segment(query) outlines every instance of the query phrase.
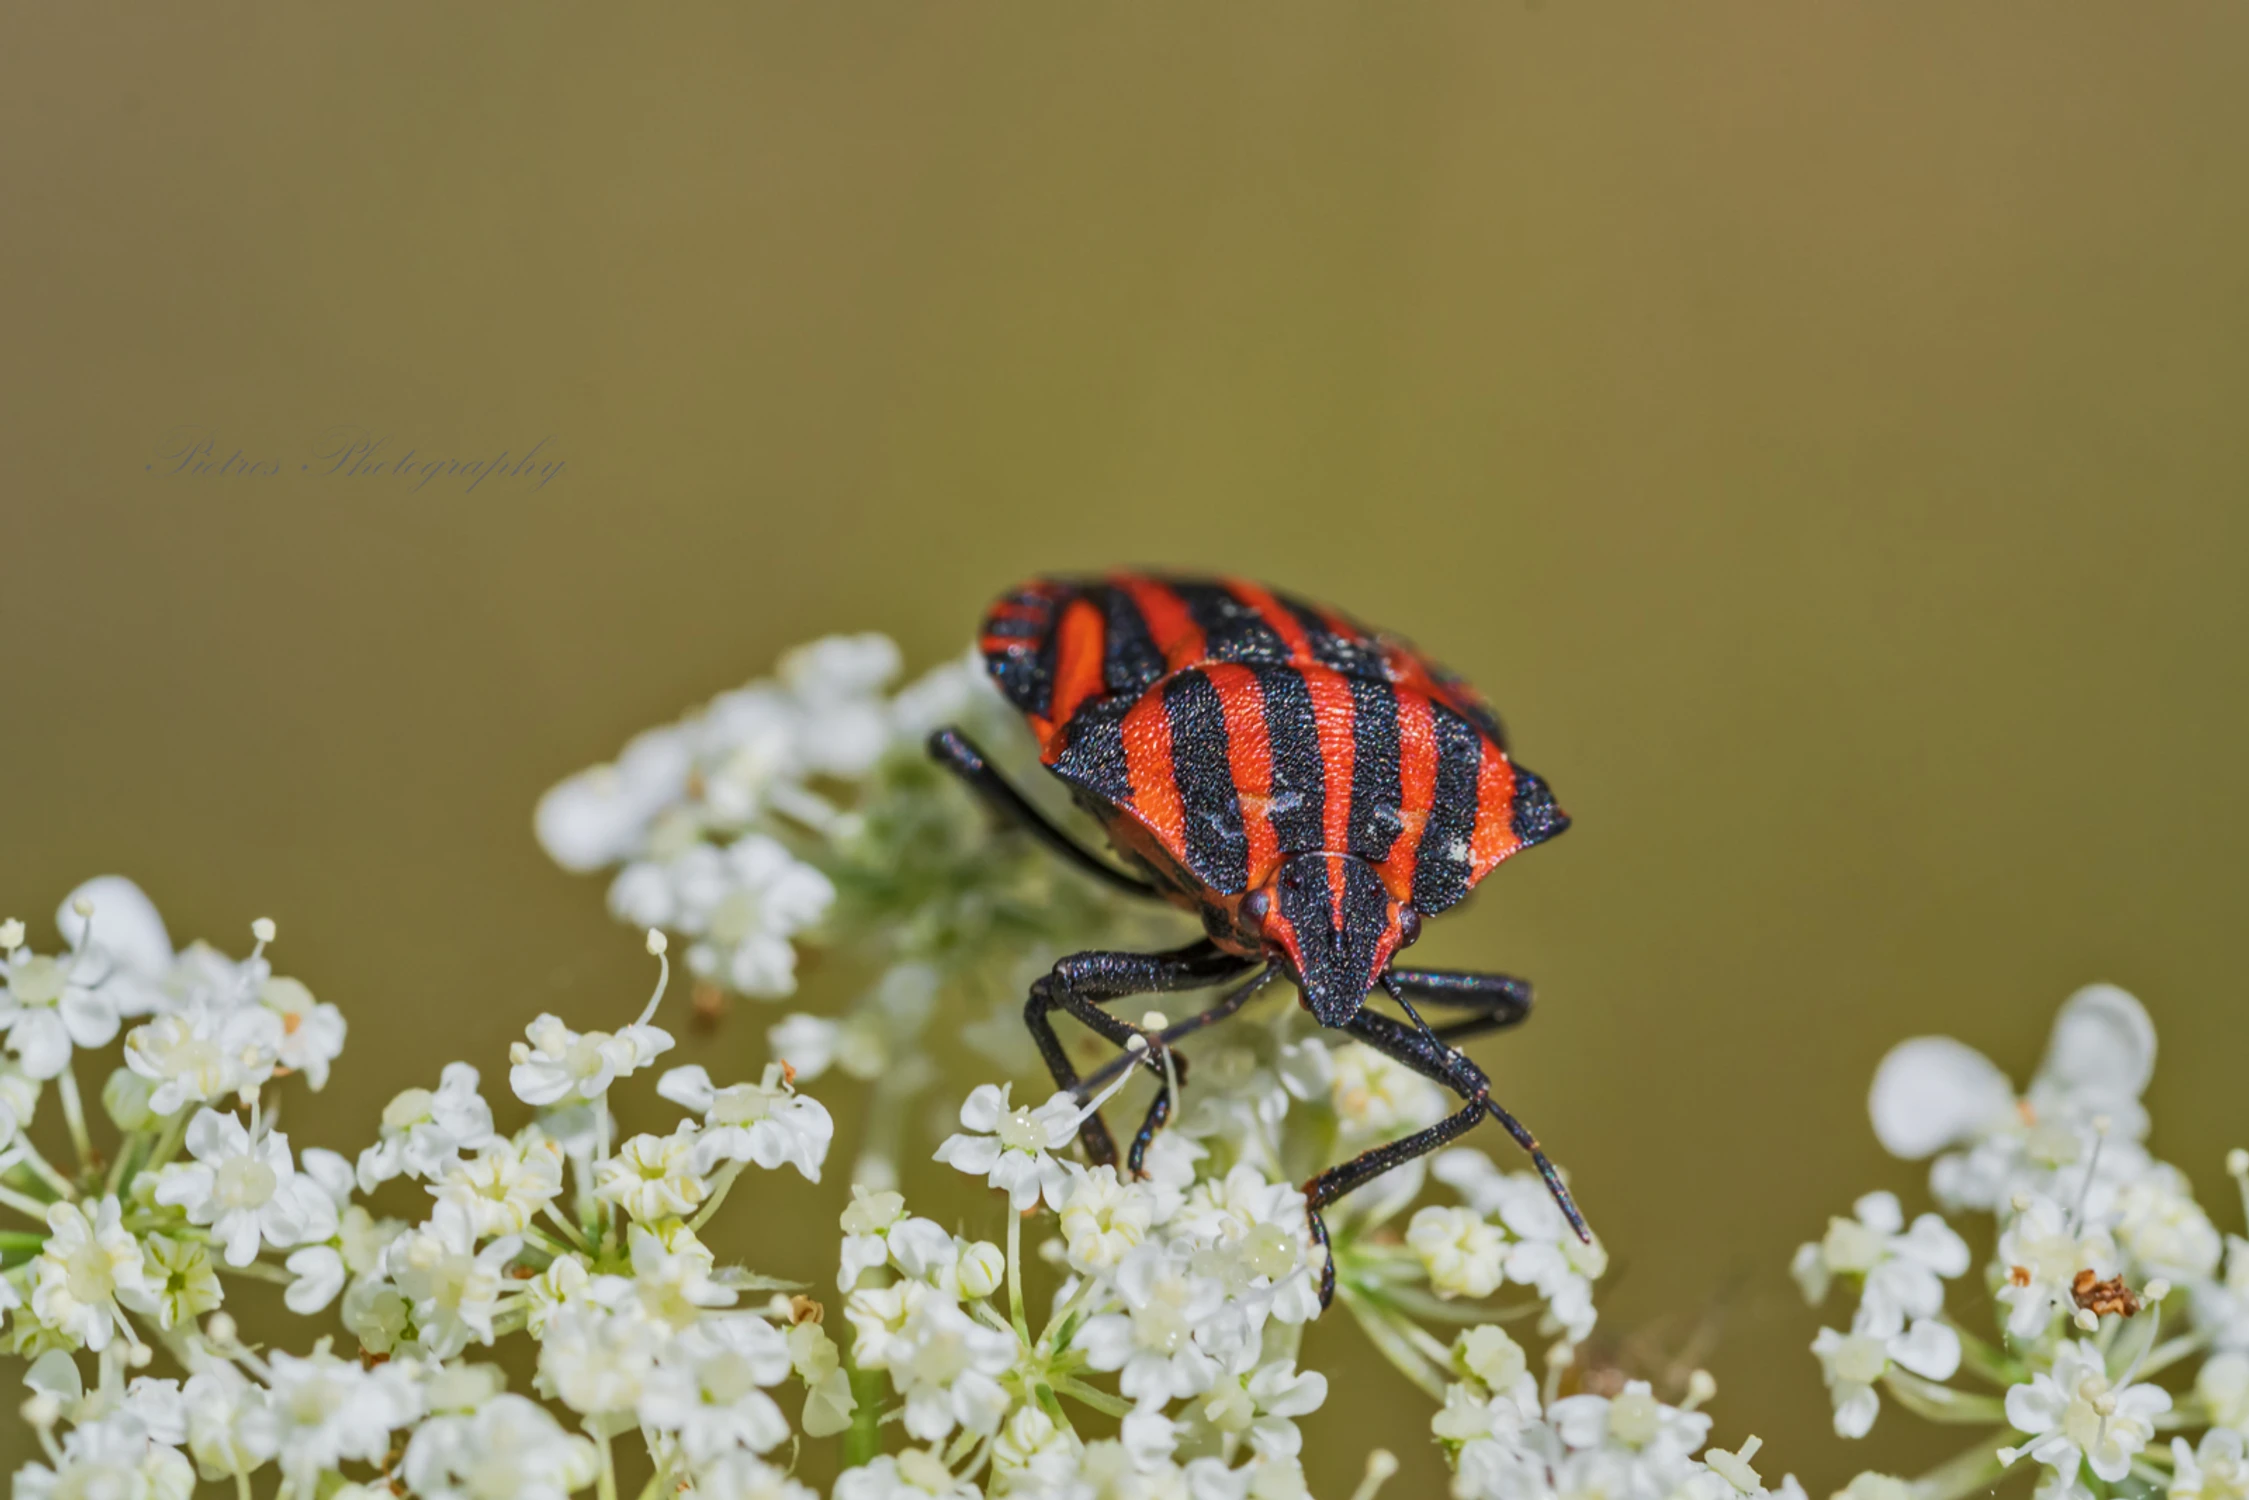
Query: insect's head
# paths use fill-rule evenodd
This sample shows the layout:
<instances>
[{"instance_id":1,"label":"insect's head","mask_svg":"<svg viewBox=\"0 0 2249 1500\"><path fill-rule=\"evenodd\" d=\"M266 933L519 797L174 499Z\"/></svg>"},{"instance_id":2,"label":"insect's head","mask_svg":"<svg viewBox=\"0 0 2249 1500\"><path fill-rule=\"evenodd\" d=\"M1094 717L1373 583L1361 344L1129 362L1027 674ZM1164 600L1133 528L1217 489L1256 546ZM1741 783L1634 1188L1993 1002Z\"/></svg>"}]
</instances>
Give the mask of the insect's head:
<instances>
[{"instance_id":1,"label":"insect's head","mask_svg":"<svg viewBox=\"0 0 2249 1500\"><path fill-rule=\"evenodd\" d=\"M1292 855L1282 861L1271 883L1243 898L1241 913L1261 930L1269 953L1293 972L1308 1006L1323 1026L1340 1026L1354 1017L1396 953L1419 935L1419 919L1411 905L1394 899L1371 862L1355 855L1315 852Z\"/></svg>"}]
</instances>

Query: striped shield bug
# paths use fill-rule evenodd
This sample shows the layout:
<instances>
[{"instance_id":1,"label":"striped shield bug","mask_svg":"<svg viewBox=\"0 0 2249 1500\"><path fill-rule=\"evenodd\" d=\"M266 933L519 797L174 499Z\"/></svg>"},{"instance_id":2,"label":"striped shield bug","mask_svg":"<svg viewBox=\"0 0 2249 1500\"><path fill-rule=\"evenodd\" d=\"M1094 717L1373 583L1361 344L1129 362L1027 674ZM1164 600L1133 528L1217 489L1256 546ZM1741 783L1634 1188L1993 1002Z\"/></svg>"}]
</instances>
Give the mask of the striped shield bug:
<instances>
[{"instance_id":1,"label":"striped shield bug","mask_svg":"<svg viewBox=\"0 0 2249 1500\"><path fill-rule=\"evenodd\" d=\"M1502 860L1569 827L1543 779L1511 760L1495 713L1468 685L1404 641L1335 612L1245 581L1121 573L1098 578L1032 580L996 601L983 623L980 647L991 676L1037 735L1043 762L1103 826L1124 870L1082 847L1029 803L956 728L937 731L929 749L997 810L1099 880L1198 914L1207 936L1183 948L1155 954L1088 952L1064 958L1032 986L1025 1019L1057 1085L1084 1101L1128 1067L1144 1064L1165 1080L1125 1158L1135 1174L1154 1135L1170 1117L1186 1060L1169 1050L1181 1039L1233 1014L1275 977L1293 984L1313 1017L1449 1088L1464 1106L1437 1124L1323 1172L1304 1185L1315 1240L1327 1241L1321 1209L1391 1168L1438 1148L1491 1117L1526 1150L1577 1235L1591 1239L1574 1200L1531 1133L1491 1097L1488 1077L1453 1044L1525 1019L1531 986L1507 975L1401 968L1395 962L1428 918L1456 904ZM1201 1014L1145 1032L1104 1008L1128 996L1198 989L1241 980ZM1127 1050L1092 1076L1081 1078L1053 1030L1058 1009ZM1081 1145L1094 1163L1116 1163L1116 1141L1096 1111L1081 1126ZM1458 1013L1442 1026L1425 1022L1414 1001ZM1378 989L1397 1005L1404 1020L1368 1007ZM1333 1259L1323 1269L1322 1303L1333 1297Z\"/></svg>"}]
</instances>

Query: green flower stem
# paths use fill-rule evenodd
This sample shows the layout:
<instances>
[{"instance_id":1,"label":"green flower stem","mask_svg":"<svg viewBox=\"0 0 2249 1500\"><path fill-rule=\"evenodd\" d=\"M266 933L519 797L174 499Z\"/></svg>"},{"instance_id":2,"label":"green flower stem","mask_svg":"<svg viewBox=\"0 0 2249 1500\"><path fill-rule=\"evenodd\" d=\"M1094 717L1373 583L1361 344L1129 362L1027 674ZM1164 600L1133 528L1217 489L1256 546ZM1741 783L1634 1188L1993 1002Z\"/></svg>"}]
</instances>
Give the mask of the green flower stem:
<instances>
[{"instance_id":1,"label":"green flower stem","mask_svg":"<svg viewBox=\"0 0 2249 1500\"><path fill-rule=\"evenodd\" d=\"M618 1488L613 1458L611 1439L606 1426L598 1422L588 1423L592 1429L597 1442L601 1463L598 1486L599 1500L618 1500Z\"/></svg>"},{"instance_id":2,"label":"green flower stem","mask_svg":"<svg viewBox=\"0 0 2249 1500\"><path fill-rule=\"evenodd\" d=\"M1446 1382L1442 1374L1394 1324L1405 1321L1349 1286L1338 1289L1340 1297L1380 1352L1404 1375L1433 1399L1441 1403L1445 1398Z\"/></svg>"},{"instance_id":3,"label":"green flower stem","mask_svg":"<svg viewBox=\"0 0 2249 1500\"><path fill-rule=\"evenodd\" d=\"M1059 1395L1065 1395L1105 1415L1120 1419L1134 1411L1131 1403L1071 1376L1063 1376L1054 1381L1053 1388Z\"/></svg>"},{"instance_id":4,"label":"green flower stem","mask_svg":"<svg viewBox=\"0 0 2249 1500\"><path fill-rule=\"evenodd\" d=\"M232 1266L222 1259L215 1262L214 1269L223 1274L253 1279L284 1286L293 1285L296 1278L283 1268L255 1260L245 1266Z\"/></svg>"},{"instance_id":5,"label":"green flower stem","mask_svg":"<svg viewBox=\"0 0 2249 1500\"><path fill-rule=\"evenodd\" d=\"M1882 1375L1882 1383L1903 1406L1930 1421L1947 1424L1979 1424L2005 1421L2004 1406L2001 1397L1962 1392L1894 1368Z\"/></svg>"},{"instance_id":6,"label":"green flower stem","mask_svg":"<svg viewBox=\"0 0 2249 1500\"><path fill-rule=\"evenodd\" d=\"M126 1134L119 1144L116 1158L110 1166L103 1189L105 1195L115 1195L128 1176L132 1175L135 1158L152 1139L146 1130L136 1130Z\"/></svg>"},{"instance_id":7,"label":"green flower stem","mask_svg":"<svg viewBox=\"0 0 2249 1500\"><path fill-rule=\"evenodd\" d=\"M1922 1474L1912 1482L1916 1500L1956 1500L1986 1488L2004 1472L2006 1467L1998 1458L1997 1451L2018 1434L2002 1428L1975 1445Z\"/></svg>"},{"instance_id":8,"label":"green flower stem","mask_svg":"<svg viewBox=\"0 0 2249 1500\"><path fill-rule=\"evenodd\" d=\"M44 1224L49 1204L7 1188L0 1188L0 1204L14 1209L39 1222ZM44 1236L39 1236L40 1241L44 1243Z\"/></svg>"},{"instance_id":9,"label":"green flower stem","mask_svg":"<svg viewBox=\"0 0 2249 1500\"><path fill-rule=\"evenodd\" d=\"M1961 1367L1970 1374L2002 1390L2027 1380L2030 1373L2025 1366L1948 1316L1943 1320L1958 1336L1961 1346Z\"/></svg>"},{"instance_id":10,"label":"green flower stem","mask_svg":"<svg viewBox=\"0 0 2249 1500\"><path fill-rule=\"evenodd\" d=\"M1011 1201L1008 1212L1008 1239L1006 1251L1011 1322L1024 1348L1035 1347L1028 1329L1021 1279L1021 1224L1023 1215L1014 1210Z\"/></svg>"},{"instance_id":11,"label":"green flower stem","mask_svg":"<svg viewBox=\"0 0 2249 1500\"><path fill-rule=\"evenodd\" d=\"M2180 1335L2155 1346L2148 1354L2138 1369L2136 1379L2144 1381L2181 1360L2201 1351L2207 1344L2207 1337L2199 1332Z\"/></svg>"},{"instance_id":12,"label":"green flower stem","mask_svg":"<svg viewBox=\"0 0 2249 1500\"><path fill-rule=\"evenodd\" d=\"M154 1171L169 1163L181 1147L193 1106L179 1110L168 1122L141 1170Z\"/></svg>"},{"instance_id":13,"label":"green flower stem","mask_svg":"<svg viewBox=\"0 0 2249 1500\"><path fill-rule=\"evenodd\" d=\"M845 1468L864 1466L880 1452L879 1426L882 1372L852 1368L849 1372L849 1380L856 1403L849 1426L844 1435L842 1463Z\"/></svg>"},{"instance_id":14,"label":"green flower stem","mask_svg":"<svg viewBox=\"0 0 2249 1500\"><path fill-rule=\"evenodd\" d=\"M736 1161L728 1164L721 1172L716 1180L711 1196L704 1206L686 1225L691 1232L699 1231L711 1218L721 1206L733 1184L745 1168L746 1162Z\"/></svg>"},{"instance_id":15,"label":"green flower stem","mask_svg":"<svg viewBox=\"0 0 2249 1500\"><path fill-rule=\"evenodd\" d=\"M90 1173L99 1163L89 1132L73 1066L67 1065L56 1079L58 1091L69 1132L82 1171Z\"/></svg>"},{"instance_id":16,"label":"green flower stem","mask_svg":"<svg viewBox=\"0 0 2249 1500\"><path fill-rule=\"evenodd\" d=\"M74 1186L54 1168L28 1139L19 1136L15 1144L22 1157L22 1161L42 1183L64 1201L74 1201L79 1196Z\"/></svg>"}]
</instances>

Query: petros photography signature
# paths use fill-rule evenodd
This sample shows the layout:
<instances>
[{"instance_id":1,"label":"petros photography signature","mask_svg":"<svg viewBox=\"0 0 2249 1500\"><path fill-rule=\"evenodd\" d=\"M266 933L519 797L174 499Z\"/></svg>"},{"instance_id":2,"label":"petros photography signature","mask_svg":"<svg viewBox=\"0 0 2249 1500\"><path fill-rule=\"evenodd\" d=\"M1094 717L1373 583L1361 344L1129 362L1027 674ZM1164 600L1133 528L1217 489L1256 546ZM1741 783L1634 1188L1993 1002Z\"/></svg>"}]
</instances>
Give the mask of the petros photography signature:
<instances>
[{"instance_id":1,"label":"petros photography signature","mask_svg":"<svg viewBox=\"0 0 2249 1500\"><path fill-rule=\"evenodd\" d=\"M336 427L295 448L237 443L207 429L178 429L161 441L143 470L162 479L267 481L292 475L372 487L386 484L417 492L435 484L471 494L487 483L540 490L567 466L552 436L543 436L524 447L472 453L439 451L359 427Z\"/></svg>"}]
</instances>

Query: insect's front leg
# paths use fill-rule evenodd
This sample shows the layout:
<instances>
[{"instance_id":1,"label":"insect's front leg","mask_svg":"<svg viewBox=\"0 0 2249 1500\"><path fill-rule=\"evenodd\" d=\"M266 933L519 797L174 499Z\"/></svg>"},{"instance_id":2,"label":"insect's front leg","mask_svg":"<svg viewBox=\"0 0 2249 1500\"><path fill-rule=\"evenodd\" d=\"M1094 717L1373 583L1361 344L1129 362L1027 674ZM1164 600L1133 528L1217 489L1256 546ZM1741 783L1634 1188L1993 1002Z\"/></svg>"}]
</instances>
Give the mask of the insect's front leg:
<instances>
[{"instance_id":1,"label":"insect's front leg","mask_svg":"<svg viewBox=\"0 0 2249 1500\"><path fill-rule=\"evenodd\" d=\"M1496 973L1391 968L1386 977L1412 1000L1468 1012L1468 1018L1433 1027L1436 1037L1449 1044L1519 1024L1529 1015L1533 1002L1532 985L1526 980Z\"/></svg>"},{"instance_id":2,"label":"insect's front leg","mask_svg":"<svg viewBox=\"0 0 2249 1500\"><path fill-rule=\"evenodd\" d=\"M1061 1008L1095 1031L1124 1048L1141 1030L1102 1008L1106 1003L1133 995L1197 989L1241 973L1254 962L1223 951L1206 938L1184 948L1153 954L1090 951L1066 957L1032 985L1025 1009L1025 1021L1058 1088L1089 1096L1052 1025L1052 1012ZM1116 1164L1117 1154L1113 1138L1097 1112L1089 1115L1080 1129L1081 1142L1094 1164ZM1164 1063L1153 1047L1141 1060L1160 1075Z\"/></svg>"},{"instance_id":3,"label":"insect's front leg","mask_svg":"<svg viewBox=\"0 0 2249 1500\"><path fill-rule=\"evenodd\" d=\"M1321 1210L1377 1176L1449 1143L1487 1116L1499 1122L1529 1154L1547 1187L1579 1237L1592 1240L1574 1200L1534 1136L1503 1108L1489 1098L1489 1079L1472 1061L1445 1043L1384 1015L1362 1010L1342 1028L1360 1041L1449 1088L1465 1101L1462 1109L1422 1131L1368 1151L1317 1176L1304 1185L1314 1240L1325 1249L1328 1239ZM1333 1299L1334 1273L1332 1254L1323 1266L1321 1294L1323 1308Z\"/></svg>"}]
</instances>

